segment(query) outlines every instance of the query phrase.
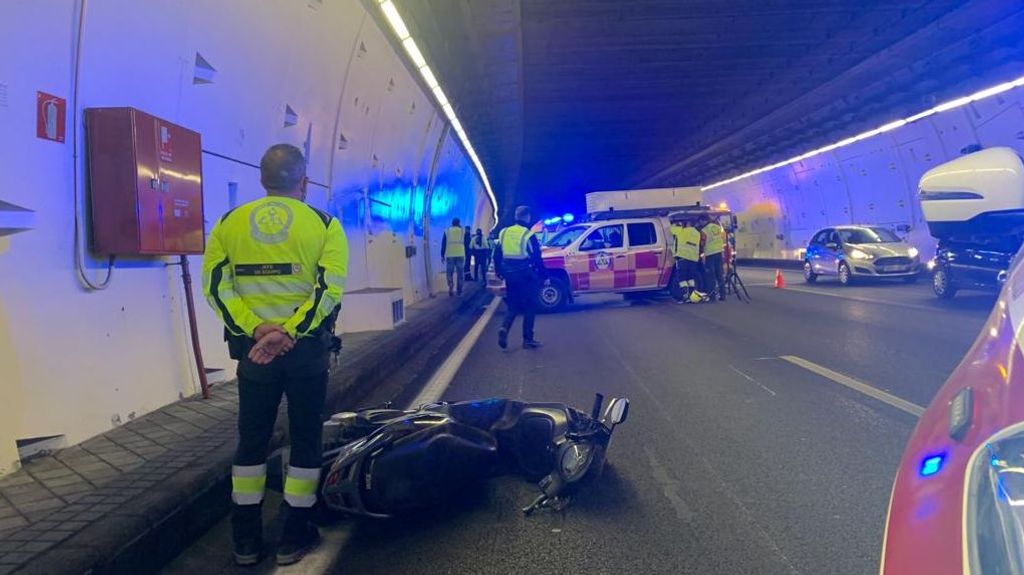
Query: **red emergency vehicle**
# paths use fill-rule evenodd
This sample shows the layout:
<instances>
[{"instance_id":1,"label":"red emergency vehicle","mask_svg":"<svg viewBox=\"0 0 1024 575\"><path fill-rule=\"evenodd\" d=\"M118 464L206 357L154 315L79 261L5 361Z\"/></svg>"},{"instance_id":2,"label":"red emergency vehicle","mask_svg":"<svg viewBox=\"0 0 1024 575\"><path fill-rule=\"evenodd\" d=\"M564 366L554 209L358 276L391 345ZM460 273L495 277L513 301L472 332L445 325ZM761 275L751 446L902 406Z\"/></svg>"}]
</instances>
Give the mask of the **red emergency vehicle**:
<instances>
[{"instance_id":1,"label":"red emergency vehicle","mask_svg":"<svg viewBox=\"0 0 1024 575\"><path fill-rule=\"evenodd\" d=\"M700 216L706 215L718 220L730 234L735 228L735 218L730 212L697 205L692 206L613 211L589 214L585 221L568 226L549 237L543 247L543 259L549 278L540 289L538 296L540 308L545 311L558 310L581 294L610 293L633 294L666 290L678 284L672 280L675 272L674 239L669 230L670 222L683 221L696 222Z\"/></svg>"},{"instance_id":2,"label":"red emergency vehicle","mask_svg":"<svg viewBox=\"0 0 1024 575\"><path fill-rule=\"evenodd\" d=\"M926 574L932 575L961 574L983 575L1024 573L1024 357L1020 348L1024 326L1024 262L1018 252L1015 263L1003 277L1004 284L998 300L975 343L923 413L905 449L892 490L883 544L880 573L884 575ZM931 230L966 242L979 233L1024 234L1024 166L1015 152L994 149L962 157L927 172L921 180L921 201Z\"/></svg>"}]
</instances>

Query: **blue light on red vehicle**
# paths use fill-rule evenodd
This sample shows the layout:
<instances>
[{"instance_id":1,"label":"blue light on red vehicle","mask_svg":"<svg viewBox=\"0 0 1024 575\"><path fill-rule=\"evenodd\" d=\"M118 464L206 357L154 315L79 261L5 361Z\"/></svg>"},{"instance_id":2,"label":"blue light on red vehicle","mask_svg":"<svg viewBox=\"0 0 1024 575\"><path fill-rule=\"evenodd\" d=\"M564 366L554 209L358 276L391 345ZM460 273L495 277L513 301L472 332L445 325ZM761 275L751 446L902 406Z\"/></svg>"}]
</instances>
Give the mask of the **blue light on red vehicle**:
<instances>
[{"instance_id":1,"label":"blue light on red vehicle","mask_svg":"<svg viewBox=\"0 0 1024 575\"><path fill-rule=\"evenodd\" d=\"M926 457L922 462L919 473L921 477L927 477L937 473L941 470L945 457L944 453L939 455L934 455Z\"/></svg>"},{"instance_id":2,"label":"blue light on red vehicle","mask_svg":"<svg viewBox=\"0 0 1024 575\"><path fill-rule=\"evenodd\" d=\"M573 214L571 213L567 213L562 216L562 221L563 221L568 224L573 222L575 218Z\"/></svg>"}]
</instances>

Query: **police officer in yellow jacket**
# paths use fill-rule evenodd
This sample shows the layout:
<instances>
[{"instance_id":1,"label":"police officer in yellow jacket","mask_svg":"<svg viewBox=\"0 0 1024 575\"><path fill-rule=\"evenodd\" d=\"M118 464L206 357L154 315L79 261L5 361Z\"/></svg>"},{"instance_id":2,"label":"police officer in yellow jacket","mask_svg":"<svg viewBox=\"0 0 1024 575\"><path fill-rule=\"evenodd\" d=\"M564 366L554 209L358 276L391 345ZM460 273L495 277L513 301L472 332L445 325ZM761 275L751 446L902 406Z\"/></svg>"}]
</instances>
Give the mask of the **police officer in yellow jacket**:
<instances>
[{"instance_id":1,"label":"police officer in yellow jacket","mask_svg":"<svg viewBox=\"0 0 1024 575\"><path fill-rule=\"evenodd\" d=\"M238 360L239 440L232 470L234 560L241 565L258 564L263 553L261 506L266 478L266 456L282 394L287 397L291 447L284 493L287 510L276 562L282 565L297 562L319 542L319 532L310 522L310 512L316 501L322 452L322 412L325 399L330 353L336 341L333 331L347 274L349 248L339 220L304 203L307 183L305 159L298 148L284 143L269 148L260 162L261 180L268 195L227 212L209 235L203 269L204 292L211 306L224 323L231 357Z\"/></svg>"},{"instance_id":2,"label":"police officer in yellow jacket","mask_svg":"<svg viewBox=\"0 0 1024 575\"><path fill-rule=\"evenodd\" d=\"M535 299L538 293L539 285L545 274L539 241L528 226L532 217L530 209L525 206L518 206L515 213L516 223L504 229L500 232L494 254L495 269L498 276L504 279L506 284L506 314L499 332L499 346L503 349L507 348L508 333L518 315L523 315L523 348L530 349L541 347L541 343L534 338L534 328L536 309Z\"/></svg>"},{"instance_id":3,"label":"police officer in yellow jacket","mask_svg":"<svg viewBox=\"0 0 1024 575\"><path fill-rule=\"evenodd\" d=\"M725 247L726 237L724 228L717 222L704 215L702 219L702 225L701 232L704 238L703 256L706 275L707 289L710 293L712 302L716 296L721 301L725 301L725 285L723 261L723 252Z\"/></svg>"}]
</instances>

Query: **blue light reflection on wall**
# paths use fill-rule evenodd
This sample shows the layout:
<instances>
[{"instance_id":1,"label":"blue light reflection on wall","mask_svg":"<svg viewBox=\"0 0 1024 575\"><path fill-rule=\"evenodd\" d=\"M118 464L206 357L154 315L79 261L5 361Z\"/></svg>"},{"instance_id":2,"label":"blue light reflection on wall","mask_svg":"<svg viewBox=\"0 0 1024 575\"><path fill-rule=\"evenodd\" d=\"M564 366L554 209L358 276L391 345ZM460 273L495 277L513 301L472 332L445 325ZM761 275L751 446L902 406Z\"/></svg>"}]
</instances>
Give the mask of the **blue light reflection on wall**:
<instances>
[{"instance_id":1,"label":"blue light reflection on wall","mask_svg":"<svg viewBox=\"0 0 1024 575\"><path fill-rule=\"evenodd\" d=\"M369 204L370 220L376 227L381 225L397 233L406 233L411 217L416 235L422 235L424 197L426 192L426 187L396 180L387 186L368 191L368 202L363 202L363 193L357 189L351 189L335 194L328 211L340 219L345 227L360 227L366 219L366 209ZM455 216L469 224L476 204L472 188L455 187L454 182L439 179L434 187L429 208L429 218L433 225L447 226Z\"/></svg>"}]
</instances>

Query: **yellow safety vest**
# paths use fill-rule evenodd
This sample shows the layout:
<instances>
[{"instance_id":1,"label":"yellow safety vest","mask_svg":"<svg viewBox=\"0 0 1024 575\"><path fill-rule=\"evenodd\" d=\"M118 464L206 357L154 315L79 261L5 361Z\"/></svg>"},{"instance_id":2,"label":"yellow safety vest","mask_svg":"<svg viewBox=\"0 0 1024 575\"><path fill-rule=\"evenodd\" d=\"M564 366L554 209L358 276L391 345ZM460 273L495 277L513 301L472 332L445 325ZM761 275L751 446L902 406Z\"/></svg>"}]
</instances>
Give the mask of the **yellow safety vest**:
<instances>
[{"instance_id":1,"label":"yellow safety vest","mask_svg":"<svg viewBox=\"0 0 1024 575\"><path fill-rule=\"evenodd\" d=\"M724 250L725 242L725 235L724 228L719 224L713 222L706 225L702 230L706 237L704 250L706 255L712 255L720 253Z\"/></svg>"},{"instance_id":2,"label":"yellow safety vest","mask_svg":"<svg viewBox=\"0 0 1024 575\"><path fill-rule=\"evenodd\" d=\"M450 258L463 258L466 256L465 249L465 231L462 227L452 226L445 231L446 245L445 257Z\"/></svg>"},{"instance_id":3,"label":"yellow safety vest","mask_svg":"<svg viewBox=\"0 0 1024 575\"><path fill-rule=\"evenodd\" d=\"M504 259L515 260L525 260L529 258L528 250L530 238L535 234L526 227L517 224L503 229L499 235L499 241Z\"/></svg>"},{"instance_id":4,"label":"yellow safety vest","mask_svg":"<svg viewBox=\"0 0 1024 575\"><path fill-rule=\"evenodd\" d=\"M676 240L675 251L674 256L690 261L698 261L700 248L700 233L695 227L672 227L672 233Z\"/></svg>"},{"instance_id":5,"label":"yellow safety vest","mask_svg":"<svg viewBox=\"0 0 1024 575\"><path fill-rule=\"evenodd\" d=\"M292 337L302 337L315 331L340 302L346 281L350 248L339 220L296 199L269 196L241 206L225 214L212 230L207 243L203 265L203 290L210 304L231 334L252 336L256 327L265 322L280 324Z\"/></svg>"}]
</instances>

